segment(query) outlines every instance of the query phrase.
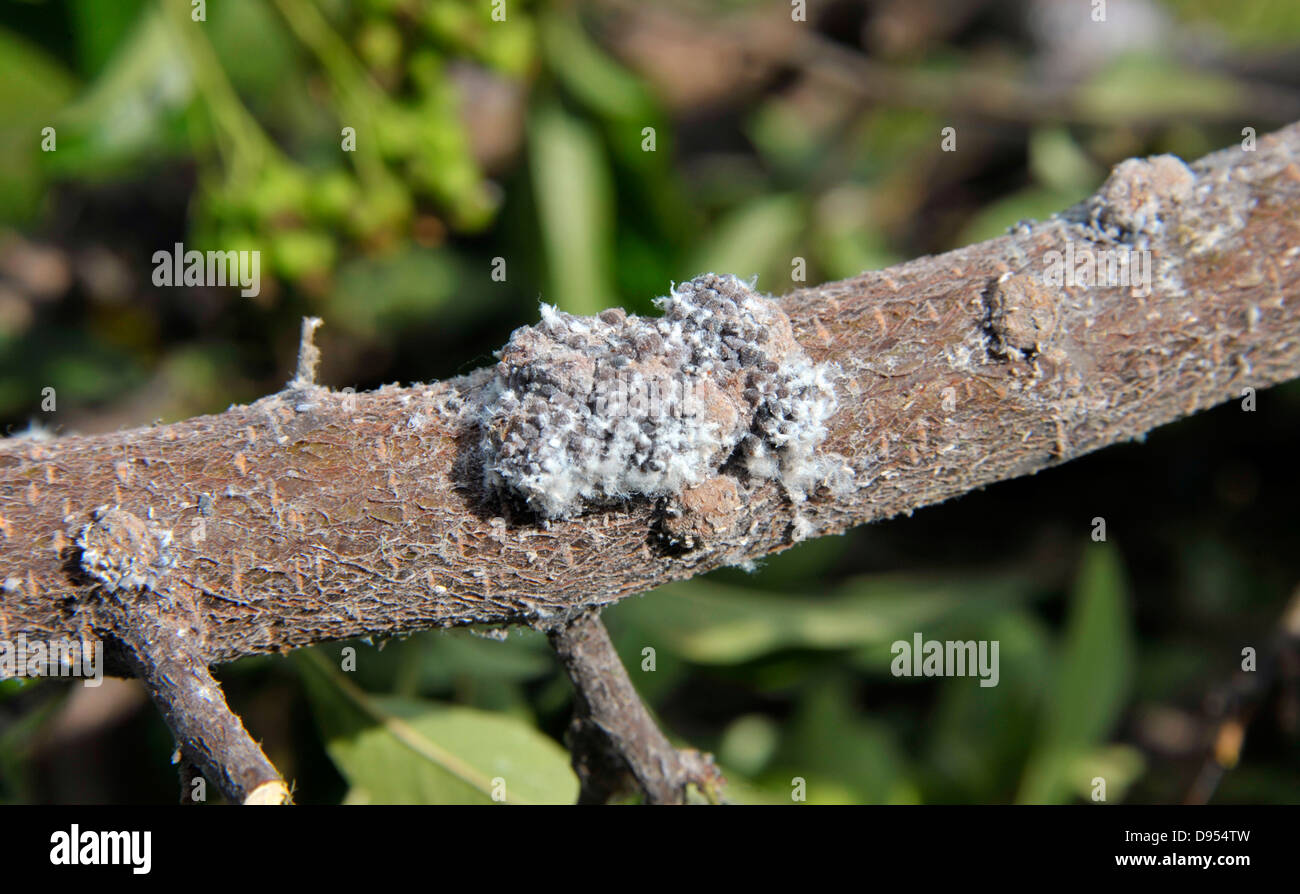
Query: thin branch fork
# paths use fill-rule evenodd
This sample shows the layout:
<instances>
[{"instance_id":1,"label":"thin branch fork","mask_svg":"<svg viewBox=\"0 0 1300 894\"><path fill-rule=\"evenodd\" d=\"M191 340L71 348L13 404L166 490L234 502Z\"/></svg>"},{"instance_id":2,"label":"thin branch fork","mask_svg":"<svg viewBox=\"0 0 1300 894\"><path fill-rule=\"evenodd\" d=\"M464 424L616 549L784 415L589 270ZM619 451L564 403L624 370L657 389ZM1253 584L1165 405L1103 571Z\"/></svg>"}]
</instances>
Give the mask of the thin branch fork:
<instances>
[{"instance_id":1,"label":"thin branch fork","mask_svg":"<svg viewBox=\"0 0 1300 894\"><path fill-rule=\"evenodd\" d=\"M638 695L596 611L590 611L550 628L547 636L575 688L575 709L568 735L575 770L580 780L579 804L601 804L640 791L651 804L686 804L692 785L700 798L717 802L724 780L710 757L693 750L676 750L656 725Z\"/></svg>"},{"instance_id":2,"label":"thin branch fork","mask_svg":"<svg viewBox=\"0 0 1300 894\"><path fill-rule=\"evenodd\" d=\"M92 588L87 596L112 620L118 655L142 682L175 737L183 786L182 797L192 796L190 767L197 768L234 804L290 804L290 792L281 777L227 703L219 683L213 678L203 648L203 627L192 590L173 578L172 532L119 507L99 507L77 535L74 550L79 562L71 573Z\"/></svg>"}]
</instances>

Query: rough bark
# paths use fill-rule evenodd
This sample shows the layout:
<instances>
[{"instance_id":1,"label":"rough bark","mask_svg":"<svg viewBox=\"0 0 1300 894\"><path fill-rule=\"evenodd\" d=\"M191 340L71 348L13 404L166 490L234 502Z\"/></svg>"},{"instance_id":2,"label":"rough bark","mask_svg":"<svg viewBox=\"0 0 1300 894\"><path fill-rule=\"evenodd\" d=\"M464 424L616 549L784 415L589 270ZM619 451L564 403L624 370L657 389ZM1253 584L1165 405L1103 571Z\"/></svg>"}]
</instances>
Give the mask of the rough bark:
<instances>
[{"instance_id":1,"label":"rough bark","mask_svg":"<svg viewBox=\"0 0 1300 894\"><path fill-rule=\"evenodd\" d=\"M175 737L181 763L199 769L233 804L278 805L291 802L288 786L226 702L220 684L214 679L188 625L160 607L144 605L122 612L119 625L124 645L130 650L132 668L141 679ZM189 776L182 767L182 803L190 802Z\"/></svg>"},{"instance_id":2,"label":"rough bark","mask_svg":"<svg viewBox=\"0 0 1300 894\"><path fill-rule=\"evenodd\" d=\"M725 782L711 760L695 750L676 750L656 725L638 695L596 611L580 615L548 631L550 641L576 690L574 714L567 734L574 767L580 781L579 804L603 804L628 793L642 792L650 804L686 804L689 784L694 784L703 800L716 800Z\"/></svg>"},{"instance_id":3,"label":"rough bark","mask_svg":"<svg viewBox=\"0 0 1300 894\"><path fill-rule=\"evenodd\" d=\"M1068 460L1256 389L1300 376L1300 125L1259 140L1258 151L1226 150L1193 165L1133 162L1120 166L1093 200L1047 222L1028 224L986 243L793 293L779 300L801 345L815 360L839 363L841 405L822 450L840 455L855 474L848 491L819 490L799 505L778 484L744 482L744 499L700 508L691 550L664 550L655 534L663 509L646 499L595 508L576 518L543 523L484 492L477 463L478 429L467 413L487 379L486 373L352 396L297 379L288 390L216 415L106 435L0 441L0 639L122 634L77 542L98 507L118 507L172 534L168 595L191 610L201 655L210 663L336 639L478 623L552 625L660 584L787 548L800 538L837 533ZM1155 276L1148 296L1123 287L1045 286L1043 259L1070 244L1078 249L1151 250Z\"/></svg>"}]
</instances>

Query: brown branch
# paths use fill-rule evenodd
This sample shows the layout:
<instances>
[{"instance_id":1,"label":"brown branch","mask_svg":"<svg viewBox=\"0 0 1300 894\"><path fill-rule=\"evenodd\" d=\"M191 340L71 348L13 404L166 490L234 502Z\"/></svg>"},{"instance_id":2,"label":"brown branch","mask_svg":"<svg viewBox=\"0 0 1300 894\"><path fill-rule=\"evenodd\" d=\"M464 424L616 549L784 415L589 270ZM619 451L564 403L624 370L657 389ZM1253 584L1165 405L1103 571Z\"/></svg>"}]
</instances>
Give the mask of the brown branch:
<instances>
[{"instance_id":1,"label":"brown branch","mask_svg":"<svg viewBox=\"0 0 1300 894\"><path fill-rule=\"evenodd\" d=\"M210 673L193 630L154 606L136 608L125 614L120 628L126 645L136 659L131 663L175 737L182 763L194 766L234 804L290 804L289 791L282 778L227 703L220 685ZM190 801L189 776L182 768L182 802Z\"/></svg>"},{"instance_id":2,"label":"brown branch","mask_svg":"<svg viewBox=\"0 0 1300 894\"><path fill-rule=\"evenodd\" d=\"M97 507L116 506L172 534L169 588L191 609L203 657L209 664L329 640L477 623L549 625L658 585L787 548L794 542L902 513L1068 460L1256 389L1300 376L1300 125L1259 141L1258 152L1217 152L1188 170L1176 162L1122 164L1091 203L992 241L787 295L780 303L802 348L817 361L836 361L845 373L823 453L838 455L853 472L852 488L835 493L823 488L798 505L783 487L720 473L714 480L742 498L699 502L686 549L662 549L662 506L642 498L545 523L502 504L484 491L477 458L481 435L470 413L491 373L356 396L308 383L214 416L98 436L0 441L0 639L130 635L85 575L86 559L76 540ZM1047 252L1151 251L1155 271L1150 295L1119 287L1044 285Z\"/></svg>"},{"instance_id":3,"label":"brown branch","mask_svg":"<svg viewBox=\"0 0 1300 894\"><path fill-rule=\"evenodd\" d=\"M655 724L638 695L596 611L590 611L549 629L548 637L576 689L574 715L567 735L573 763L581 784L578 804L603 804L635 790L642 792L650 804L684 804L692 783L704 799L716 800L724 781L709 757L693 750L677 751Z\"/></svg>"},{"instance_id":4,"label":"brown branch","mask_svg":"<svg viewBox=\"0 0 1300 894\"><path fill-rule=\"evenodd\" d=\"M182 766L181 781L186 781L185 764L197 767L231 802L245 804L284 804L291 800L283 780L228 705L220 685L211 674L204 651L202 626L192 593L171 576L176 563L171 534L147 516L143 518L120 508L94 510L90 521L76 536L78 564L74 572L78 580L93 588L95 602L112 624L112 633L130 670L140 677L175 738Z\"/></svg>"}]
</instances>

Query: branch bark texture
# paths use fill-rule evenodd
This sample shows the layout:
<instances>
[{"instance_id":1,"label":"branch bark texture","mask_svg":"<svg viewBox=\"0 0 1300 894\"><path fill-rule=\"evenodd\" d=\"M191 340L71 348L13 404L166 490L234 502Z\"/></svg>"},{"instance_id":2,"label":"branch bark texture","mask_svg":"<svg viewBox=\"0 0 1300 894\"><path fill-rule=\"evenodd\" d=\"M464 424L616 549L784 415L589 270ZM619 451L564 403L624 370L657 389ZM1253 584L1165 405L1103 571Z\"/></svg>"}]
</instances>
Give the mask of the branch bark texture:
<instances>
[{"instance_id":1,"label":"branch bark texture","mask_svg":"<svg viewBox=\"0 0 1300 894\"><path fill-rule=\"evenodd\" d=\"M291 803L289 790L283 779L227 703L221 687L211 673L191 629L177 617L154 606L142 606L123 613L118 628L132 658L132 664L175 737L182 763L198 769L234 804L277 805ZM191 792L188 784L182 794L182 801L189 800Z\"/></svg>"},{"instance_id":2,"label":"branch bark texture","mask_svg":"<svg viewBox=\"0 0 1300 894\"><path fill-rule=\"evenodd\" d=\"M215 416L98 436L0 440L0 638L119 637L121 621L86 568L78 536L100 507L117 507L171 535L164 595L192 609L198 652L209 664L328 640L478 623L553 626L627 595L950 498L994 482L1036 472L1240 395L1300 376L1300 124L1260 139L1256 151L1225 150L1188 167L1170 158L1124 162L1092 199L1047 222L1027 224L993 241L788 294L778 301L811 359L839 364L839 407L822 450L839 455L854 474L848 490L821 489L798 503L777 483L740 482L742 499L696 501L688 549L664 550L655 535L664 508L647 499L594 508L575 518L545 522L503 504L483 489L473 408L491 375L484 371L452 380L354 395L334 392L299 377L284 391ZM1075 260L1100 251L1101 265L1150 252L1150 288L1047 281L1043 272L1054 252Z\"/></svg>"},{"instance_id":3,"label":"branch bark texture","mask_svg":"<svg viewBox=\"0 0 1300 894\"><path fill-rule=\"evenodd\" d=\"M717 799L725 781L711 760L697 751L675 749L653 721L631 682L596 610L568 620L548 631L549 640L576 689L575 712L567 734L575 769L581 783L578 804L604 804L621 795L640 791L651 804L686 804L688 784L695 784L702 798Z\"/></svg>"}]
</instances>

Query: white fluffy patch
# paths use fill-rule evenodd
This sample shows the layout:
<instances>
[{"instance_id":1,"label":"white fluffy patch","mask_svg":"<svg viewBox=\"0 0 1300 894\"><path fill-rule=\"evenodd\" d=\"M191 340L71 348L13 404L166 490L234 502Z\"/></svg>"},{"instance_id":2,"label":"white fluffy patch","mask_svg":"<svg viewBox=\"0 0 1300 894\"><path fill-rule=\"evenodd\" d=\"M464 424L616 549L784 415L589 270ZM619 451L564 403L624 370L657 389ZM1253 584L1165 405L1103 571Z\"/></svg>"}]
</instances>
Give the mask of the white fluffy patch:
<instances>
[{"instance_id":1,"label":"white fluffy patch","mask_svg":"<svg viewBox=\"0 0 1300 894\"><path fill-rule=\"evenodd\" d=\"M93 521L82 529L76 541L81 548L80 562L82 569L102 583L112 593L158 589L163 578L177 563L171 549L173 533L118 507L101 507L92 513Z\"/></svg>"},{"instance_id":2,"label":"white fluffy patch","mask_svg":"<svg viewBox=\"0 0 1300 894\"><path fill-rule=\"evenodd\" d=\"M481 410L482 452L487 486L515 494L549 519L574 515L587 503L673 495L708 478L734 457L751 478L780 480L795 498L843 466L815 455L837 406L834 388L835 366L813 363L794 339L788 318L773 301L761 296L735 277L707 274L678 286L656 302L665 312L659 319L644 319L611 309L594 318L579 318L542 304L540 324L515 331L505 348Z\"/></svg>"}]
</instances>

